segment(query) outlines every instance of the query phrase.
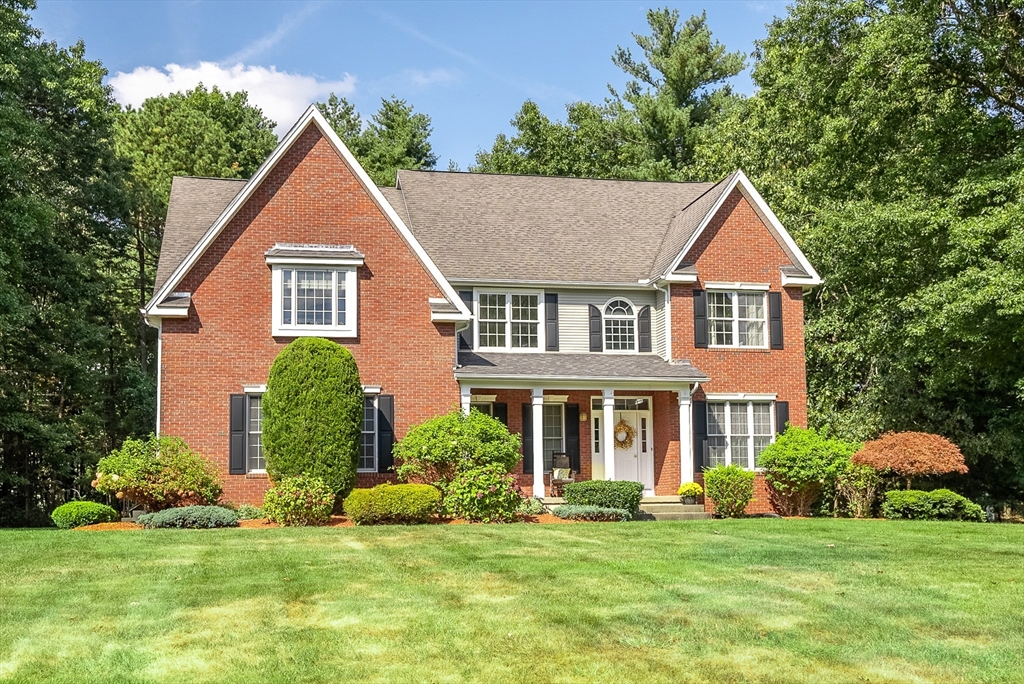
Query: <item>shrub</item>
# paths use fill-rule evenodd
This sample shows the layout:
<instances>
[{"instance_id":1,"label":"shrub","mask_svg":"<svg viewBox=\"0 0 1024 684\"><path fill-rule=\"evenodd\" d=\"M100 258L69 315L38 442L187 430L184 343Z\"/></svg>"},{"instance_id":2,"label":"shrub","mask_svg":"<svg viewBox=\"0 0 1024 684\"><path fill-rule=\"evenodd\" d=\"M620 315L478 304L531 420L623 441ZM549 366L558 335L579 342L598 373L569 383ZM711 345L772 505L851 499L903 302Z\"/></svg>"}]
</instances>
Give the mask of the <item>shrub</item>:
<instances>
[{"instance_id":1,"label":"shrub","mask_svg":"<svg viewBox=\"0 0 1024 684\"><path fill-rule=\"evenodd\" d=\"M295 340L282 350L272 364L262 401L263 419L263 440L269 477L276 483L290 477L309 476L321 479L333 493L344 497L355 483L364 405L363 392L355 360L348 350L334 342L322 338L304 337Z\"/></svg>"},{"instance_id":2,"label":"shrub","mask_svg":"<svg viewBox=\"0 0 1024 684\"><path fill-rule=\"evenodd\" d=\"M627 521L632 517L630 512L624 509L586 505L569 505L556 506L552 511L553 515L564 519L609 522Z\"/></svg>"},{"instance_id":3,"label":"shrub","mask_svg":"<svg viewBox=\"0 0 1024 684\"><path fill-rule=\"evenodd\" d=\"M51 518L56 526L61 529L70 529L97 523L110 522L116 522L120 520L120 515L110 506L90 501L73 501L57 507L51 514Z\"/></svg>"},{"instance_id":4,"label":"shrub","mask_svg":"<svg viewBox=\"0 0 1024 684\"><path fill-rule=\"evenodd\" d=\"M985 522L985 514L981 507L962 496L947 489L940 489L932 491L908 490L892 490L886 493L882 509L884 517L891 519L930 520L959 520Z\"/></svg>"},{"instance_id":5,"label":"shrub","mask_svg":"<svg viewBox=\"0 0 1024 684\"><path fill-rule=\"evenodd\" d=\"M238 507L236 512L239 520L257 520L266 517L262 509L263 508L248 504L243 504Z\"/></svg>"},{"instance_id":6,"label":"shrub","mask_svg":"<svg viewBox=\"0 0 1024 684\"><path fill-rule=\"evenodd\" d=\"M492 464L500 466L504 472L509 472L521 458L519 435L510 433L501 422L476 410L466 415L459 410L454 410L444 415L435 417L413 428L395 445L394 454L402 463L395 469L401 480L433 483L442 488L454 479L457 473Z\"/></svg>"},{"instance_id":7,"label":"shrub","mask_svg":"<svg viewBox=\"0 0 1024 684\"><path fill-rule=\"evenodd\" d=\"M578 506L593 506L605 508L624 509L631 515L637 513L643 494L643 484L638 482L620 481L592 480L567 484L564 489L564 496L566 504Z\"/></svg>"},{"instance_id":8,"label":"shrub","mask_svg":"<svg viewBox=\"0 0 1024 684\"><path fill-rule=\"evenodd\" d=\"M516 510L516 514L520 516L536 516L544 513L545 509L543 504L539 498L533 497L522 497L522 500Z\"/></svg>"},{"instance_id":9,"label":"shrub","mask_svg":"<svg viewBox=\"0 0 1024 684\"><path fill-rule=\"evenodd\" d=\"M356 524L414 524L427 522L431 516L437 513L441 502L441 492L431 485L415 484L402 484L396 485L385 483L370 489L354 489L344 503L345 514Z\"/></svg>"},{"instance_id":10,"label":"shrub","mask_svg":"<svg viewBox=\"0 0 1024 684\"><path fill-rule=\"evenodd\" d=\"M444 508L449 515L471 521L490 522L508 522L513 520L522 498L517 489L515 477L507 472L503 464L492 463L457 473L452 481L447 484L444 493Z\"/></svg>"},{"instance_id":11,"label":"shrub","mask_svg":"<svg viewBox=\"0 0 1024 684\"><path fill-rule=\"evenodd\" d=\"M266 492L263 507L264 514L270 520L284 526L303 526L324 524L329 520L335 501L334 490L317 477L307 476L300 476L292 478L285 478Z\"/></svg>"},{"instance_id":12,"label":"shrub","mask_svg":"<svg viewBox=\"0 0 1024 684\"><path fill-rule=\"evenodd\" d=\"M181 438L151 435L145 440L127 439L120 448L98 462L95 480L91 483L99 492L132 501L149 511L153 511L182 506L215 504L222 492L221 480L212 464L188 446Z\"/></svg>"},{"instance_id":13,"label":"shrub","mask_svg":"<svg viewBox=\"0 0 1024 684\"><path fill-rule=\"evenodd\" d=\"M763 469L765 479L770 488L773 506L784 515L811 516L811 508L823 492L834 492L837 477L847 469L851 457L857 450L858 444L823 437L816 430L789 426L775 442L767 446L758 458L757 465Z\"/></svg>"},{"instance_id":14,"label":"shrub","mask_svg":"<svg viewBox=\"0 0 1024 684\"><path fill-rule=\"evenodd\" d=\"M200 505L168 509L139 516L138 523L147 529L160 528L177 528L206 529L224 527L238 527L238 517L236 513L220 506L212 506Z\"/></svg>"},{"instance_id":15,"label":"shrub","mask_svg":"<svg viewBox=\"0 0 1024 684\"><path fill-rule=\"evenodd\" d=\"M881 483L881 478L875 470L867 465L851 463L838 477L836 483L837 491L847 502L847 509L851 516L858 518L866 518L871 516Z\"/></svg>"},{"instance_id":16,"label":"shrub","mask_svg":"<svg viewBox=\"0 0 1024 684\"><path fill-rule=\"evenodd\" d=\"M701 496L704 492L703 488L697 483L691 482L682 484L677 491L677 495L681 497L696 497Z\"/></svg>"},{"instance_id":17,"label":"shrub","mask_svg":"<svg viewBox=\"0 0 1024 684\"><path fill-rule=\"evenodd\" d=\"M909 491L912 478L954 473L965 474L968 470L959 447L940 435L916 432L890 433L868 442L852 457L855 463L867 465L884 474L894 474L904 479Z\"/></svg>"},{"instance_id":18,"label":"shrub","mask_svg":"<svg viewBox=\"0 0 1024 684\"><path fill-rule=\"evenodd\" d=\"M714 467L704 472L705 491L708 498L714 502L716 513L725 517L743 517L746 506L753 498L753 488L756 475L751 471L747 471L736 465Z\"/></svg>"}]
</instances>

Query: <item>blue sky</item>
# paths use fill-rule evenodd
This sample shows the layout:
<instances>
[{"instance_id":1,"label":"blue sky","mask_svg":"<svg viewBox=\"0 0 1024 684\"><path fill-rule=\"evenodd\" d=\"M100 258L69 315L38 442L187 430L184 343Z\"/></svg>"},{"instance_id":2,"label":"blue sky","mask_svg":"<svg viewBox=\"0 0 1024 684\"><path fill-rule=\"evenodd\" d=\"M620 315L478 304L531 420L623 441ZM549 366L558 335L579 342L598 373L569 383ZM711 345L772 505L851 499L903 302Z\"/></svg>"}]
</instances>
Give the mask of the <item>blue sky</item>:
<instances>
[{"instance_id":1,"label":"blue sky","mask_svg":"<svg viewBox=\"0 0 1024 684\"><path fill-rule=\"evenodd\" d=\"M447 168L449 158L465 170L479 148L489 148L497 132L510 132L509 121L525 99L533 99L547 115L561 119L567 102L603 99L608 85L621 86L625 77L609 60L617 45L636 48L631 33L647 33L645 13L649 7L675 6L683 17L706 10L713 34L730 49L749 53L773 16L785 13L785 2L742 1L650 3L640 2L444 2L216 2L212 1L142 2L40 0L32 19L47 39L66 45L82 38L90 58L101 60L110 73L108 80L121 103L139 104L146 96L191 88L199 81L231 90L244 89L284 131L311 101L324 100L331 90L349 98L365 118L377 108L380 98L396 94L433 118L432 142L441 168ZM745 73L733 85L748 94L753 86Z\"/></svg>"}]
</instances>

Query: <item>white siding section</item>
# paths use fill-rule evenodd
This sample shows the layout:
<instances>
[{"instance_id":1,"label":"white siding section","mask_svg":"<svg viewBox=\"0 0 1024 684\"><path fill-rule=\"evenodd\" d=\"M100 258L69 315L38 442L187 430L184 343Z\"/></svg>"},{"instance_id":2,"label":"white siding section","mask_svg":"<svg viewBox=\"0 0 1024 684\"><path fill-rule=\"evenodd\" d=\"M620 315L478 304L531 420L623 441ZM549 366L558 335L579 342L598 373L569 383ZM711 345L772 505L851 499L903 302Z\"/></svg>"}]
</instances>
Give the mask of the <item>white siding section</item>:
<instances>
[{"instance_id":1,"label":"white siding section","mask_svg":"<svg viewBox=\"0 0 1024 684\"><path fill-rule=\"evenodd\" d=\"M560 352L577 353L589 353L589 305L593 304L601 310L612 297L622 297L632 302L637 309L647 305L652 306L652 351L661 352L664 347L664 321L656 307L655 290L645 291L574 290L556 290L550 289L545 292L557 292L559 303L559 326Z\"/></svg>"},{"instance_id":2,"label":"white siding section","mask_svg":"<svg viewBox=\"0 0 1024 684\"><path fill-rule=\"evenodd\" d=\"M652 351L660 355L664 358L668 358L666 347L666 330L664 310L665 300L664 292L658 289L655 293L655 303L651 310L652 324Z\"/></svg>"}]
</instances>

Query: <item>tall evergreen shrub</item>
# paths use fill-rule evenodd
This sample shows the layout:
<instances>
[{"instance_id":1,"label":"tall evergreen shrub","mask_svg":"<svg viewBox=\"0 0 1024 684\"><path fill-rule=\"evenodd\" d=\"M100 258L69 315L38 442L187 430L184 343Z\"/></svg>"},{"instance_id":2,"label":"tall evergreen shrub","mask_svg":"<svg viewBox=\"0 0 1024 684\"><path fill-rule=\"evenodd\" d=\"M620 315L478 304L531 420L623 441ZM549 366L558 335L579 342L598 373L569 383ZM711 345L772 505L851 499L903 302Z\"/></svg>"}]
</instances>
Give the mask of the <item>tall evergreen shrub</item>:
<instances>
[{"instance_id":1,"label":"tall evergreen shrub","mask_svg":"<svg viewBox=\"0 0 1024 684\"><path fill-rule=\"evenodd\" d=\"M322 338L304 337L295 340L281 351L271 367L262 405L263 415L263 440L269 477L276 483L288 477L309 476L320 478L336 495L345 496L354 486L358 459L363 411L363 393L356 363L351 353L339 344Z\"/></svg>"}]
</instances>

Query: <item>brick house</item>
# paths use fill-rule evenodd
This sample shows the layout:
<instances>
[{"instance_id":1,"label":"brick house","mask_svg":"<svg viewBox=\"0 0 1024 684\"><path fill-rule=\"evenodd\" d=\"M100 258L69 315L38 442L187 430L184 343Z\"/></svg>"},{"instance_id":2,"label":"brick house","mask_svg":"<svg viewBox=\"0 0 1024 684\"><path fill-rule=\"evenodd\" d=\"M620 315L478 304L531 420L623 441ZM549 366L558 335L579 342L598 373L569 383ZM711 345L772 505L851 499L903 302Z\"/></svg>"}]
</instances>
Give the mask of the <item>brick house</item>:
<instances>
[{"instance_id":1,"label":"brick house","mask_svg":"<svg viewBox=\"0 0 1024 684\"><path fill-rule=\"evenodd\" d=\"M806 424L806 402L802 295L821 279L750 182L739 170L717 184L630 181L399 171L396 187L377 188L317 110L311 106L249 181L178 177L173 182L154 296L142 313L159 331L157 432L179 436L216 462L224 477L226 500L258 503L268 486L261 443L260 401L271 363L281 349L296 336L313 335L334 339L354 353L364 385L366 409L358 478L361 486L392 478L392 444L414 425L457 406L488 412L523 436L524 458L516 469L523 488L543 497L554 461L567 458L578 477L641 481L649 495L673 495L681 482L700 481L702 468L730 462L754 469L758 453L787 423ZM762 481L750 510L769 510Z\"/></svg>"}]
</instances>

